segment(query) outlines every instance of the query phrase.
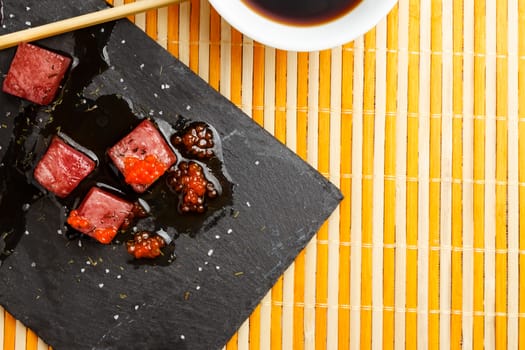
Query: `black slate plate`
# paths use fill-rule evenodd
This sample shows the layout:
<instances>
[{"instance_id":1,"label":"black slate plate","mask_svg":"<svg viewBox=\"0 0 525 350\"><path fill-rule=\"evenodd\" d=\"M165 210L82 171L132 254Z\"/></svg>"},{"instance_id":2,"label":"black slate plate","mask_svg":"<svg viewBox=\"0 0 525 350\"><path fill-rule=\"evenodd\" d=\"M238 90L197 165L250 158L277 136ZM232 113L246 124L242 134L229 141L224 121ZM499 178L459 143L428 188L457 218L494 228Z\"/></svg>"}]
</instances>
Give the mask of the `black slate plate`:
<instances>
[{"instance_id":1,"label":"black slate plate","mask_svg":"<svg viewBox=\"0 0 525 350\"><path fill-rule=\"evenodd\" d=\"M62 103L54 108L39 108L0 92L0 228L2 253L12 246L16 246L0 267L0 301L8 311L56 349L216 349L224 345L339 203L342 195L335 187L164 50L128 21L124 20L37 42L42 46L66 53L76 58L76 64L69 74ZM64 221L65 205L73 204L45 194L26 177L49 140L49 135L39 133L51 118L63 118L63 108L69 104L72 118L86 118L87 110L96 105L94 116L132 114L175 124L181 114L192 120L203 120L214 126L222 139L223 161L234 189L227 202L201 222L186 226L192 234L182 234L175 240L177 260L168 266L133 264L121 245L103 246L84 238L67 239ZM6 1L4 5L4 21L0 34L48 22L105 7L104 2L96 0L54 1ZM63 128L81 138L96 138L98 131L80 123L69 122ZM15 49L0 51L0 74L5 75ZM79 197L86 189L85 185L77 190Z\"/></svg>"}]
</instances>

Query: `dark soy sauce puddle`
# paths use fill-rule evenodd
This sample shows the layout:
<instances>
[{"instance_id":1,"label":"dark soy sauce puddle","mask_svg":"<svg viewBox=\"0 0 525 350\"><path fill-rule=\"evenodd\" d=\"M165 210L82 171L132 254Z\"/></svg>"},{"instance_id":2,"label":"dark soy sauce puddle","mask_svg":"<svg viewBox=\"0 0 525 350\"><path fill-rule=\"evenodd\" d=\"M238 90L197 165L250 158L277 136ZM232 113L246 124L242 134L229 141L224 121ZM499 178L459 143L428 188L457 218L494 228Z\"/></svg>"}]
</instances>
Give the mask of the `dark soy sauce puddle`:
<instances>
[{"instance_id":1,"label":"dark soy sauce puddle","mask_svg":"<svg viewBox=\"0 0 525 350\"><path fill-rule=\"evenodd\" d=\"M286 24L297 26L306 26L317 25L329 22L343 16L354 9L362 0L242 0L244 3L255 11L272 20Z\"/></svg>"},{"instance_id":2,"label":"dark soy sauce puddle","mask_svg":"<svg viewBox=\"0 0 525 350\"><path fill-rule=\"evenodd\" d=\"M106 150L117 142L141 122L123 97L116 95L103 95L94 100L82 96L82 92L95 76L109 68L101 53L111 33L112 25L106 24L102 32L99 27L75 32L75 62L68 76L61 93L54 105L43 107L27 104L16 118L14 132L0 168L0 260L2 261L12 253L26 229L26 214L32 203L46 195L56 207L56 213L65 225L64 213L76 207L92 186L99 186L133 202L140 201L149 209L149 216L134 223L130 229L117 235L113 244L120 244L132 238L134 231L147 230L153 232L160 231L163 237L174 240L181 234L196 235L213 227L219 219L227 214L232 203L232 184L223 165L218 134L211 126L216 142L216 156L205 161L190 159L202 165L208 179L220 190L218 198L208 199L207 211L202 214L183 214L178 210L179 196L170 189L165 180L166 174L158 180L143 194L137 194L127 185L106 154ZM51 138L56 135L63 135L90 151L90 155L97 160L97 168L64 200L48 193L32 178L33 169L47 149ZM176 115L171 122L153 118L177 156L177 163L189 160L170 144L171 136L185 128L191 121ZM129 262L136 264L148 264L167 265L174 259L174 245L171 241L163 250L163 256L153 260L146 259L136 260L131 257ZM66 227L66 237L73 239L81 238L91 242L90 238Z\"/></svg>"}]
</instances>

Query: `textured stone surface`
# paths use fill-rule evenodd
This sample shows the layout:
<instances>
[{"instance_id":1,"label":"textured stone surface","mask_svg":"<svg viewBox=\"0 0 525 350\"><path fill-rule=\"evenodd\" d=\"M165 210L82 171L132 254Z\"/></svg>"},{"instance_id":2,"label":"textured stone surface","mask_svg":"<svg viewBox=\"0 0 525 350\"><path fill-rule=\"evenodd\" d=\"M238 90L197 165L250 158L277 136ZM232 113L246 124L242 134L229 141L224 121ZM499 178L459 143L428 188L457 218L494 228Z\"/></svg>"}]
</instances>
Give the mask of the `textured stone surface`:
<instances>
[{"instance_id":1,"label":"textured stone surface","mask_svg":"<svg viewBox=\"0 0 525 350\"><path fill-rule=\"evenodd\" d=\"M8 165L0 168L0 231L16 234L27 230L28 234L21 234L15 249L0 268L0 302L20 320L56 349L218 349L230 338L342 199L340 192L324 178L179 62L127 21L83 31L81 36L70 34L41 41L40 45L64 52L82 60L92 59L98 62L102 56L110 67L95 73L84 81L67 81L69 86L85 96L97 96L100 106L104 96L121 95L135 114L152 114L174 124L177 114L214 125L221 137L224 163L234 186L231 204L223 214L193 237L183 233L175 242L177 259L169 266L133 265L123 246L104 246L88 240L69 240L59 233L64 229L64 212L53 198L42 196L37 188L12 174L8 169L20 155L14 155L16 141L12 137L20 120L19 111L28 109L27 102L0 93L0 121L5 127L0 130L0 159ZM34 25L104 7L103 1L47 1L32 1L29 12L20 2L6 1L3 33L24 27L26 20ZM0 72L5 73L15 49L0 51ZM30 209L20 214L22 208L9 207L11 200L19 199L31 202ZM91 34L103 37L92 51L83 49ZM9 191L14 185L28 187L27 192L16 196ZM46 109L38 109L33 114L46 117ZM70 80L81 79L72 68ZM33 136L33 145L38 148L38 136Z\"/></svg>"}]
</instances>

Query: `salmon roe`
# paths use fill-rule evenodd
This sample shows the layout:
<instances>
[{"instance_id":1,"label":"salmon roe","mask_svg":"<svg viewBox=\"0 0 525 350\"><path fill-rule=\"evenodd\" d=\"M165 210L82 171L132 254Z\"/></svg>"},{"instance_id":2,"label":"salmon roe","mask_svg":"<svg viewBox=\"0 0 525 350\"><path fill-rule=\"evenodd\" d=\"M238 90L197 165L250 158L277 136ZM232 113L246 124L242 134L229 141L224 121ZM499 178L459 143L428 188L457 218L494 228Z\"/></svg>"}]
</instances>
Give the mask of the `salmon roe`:
<instances>
[{"instance_id":1,"label":"salmon roe","mask_svg":"<svg viewBox=\"0 0 525 350\"><path fill-rule=\"evenodd\" d=\"M161 250L166 244L164 240L159 236L151 233L147 231L143 231L138 233L134 236L134 239L127 242L127 249L128 253L132 255L137 259L145 258L152 259L156 258L162 254Z\"/></svg>"},{"instance_id":2,"label":"salmon roe","mask_svg":"<svg viewBox=\"0 0 525 350\"><path fill-rule=\"evenodd\" d=\"M176 192L182 194L182 198L179 209L184 213L188 213L192 212L197 213L203 213L206 209L205 198L215 198L218 194L212 182L208 181L205 176L203 168L195 162L191 161L189 162L181 162L176 170L169 172L167 181L169 186Z\"/></svg>"},{"instance_id":3,"label":"salmon roe","mask_svg":"<svg viewBox=\"0 0 525 350\"><path fill-rule=\"evenodd\" d=\"M72 210L67 220L67 223L72 227L80 231L84 231L90 228L94 226L85 218L79 215L77 210Z\"/></svg>"},{"instance_id":4,"label":"salmon roe","mask_svg":"<svg viewBox=\"0 0 525 350\"><path fill-rule=\"evenodd\" d=\"M148 185L152 183L162 175L166 169L166 165L160 161L158 159L155 155L147 155L143 160L135 157L124 157L124 175L126 183L133 185Z\"/></svg>"},{"instance_id":5,"label":"salmon roe","mask_svg":"<svg viewBox=\"0 0 525 350\"><path fill-rule=\"evenodd\" d=\"M113 239L117 233L117 229L113 228L99 228L94 231L93 236L96 239L101 243L105 244L109 244Z\"/></svg>"}]
</instances>

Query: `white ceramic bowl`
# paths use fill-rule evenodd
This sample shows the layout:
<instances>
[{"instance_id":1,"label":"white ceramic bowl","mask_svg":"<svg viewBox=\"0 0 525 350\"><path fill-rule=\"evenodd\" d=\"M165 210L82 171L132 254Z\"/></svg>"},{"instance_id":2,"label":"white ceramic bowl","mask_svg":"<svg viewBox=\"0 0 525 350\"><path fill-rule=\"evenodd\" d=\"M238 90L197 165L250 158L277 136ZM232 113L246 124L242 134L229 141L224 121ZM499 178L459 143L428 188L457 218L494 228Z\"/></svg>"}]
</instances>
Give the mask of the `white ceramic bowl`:
<instances>
[{"instance_id":1,"label":"white ceramic bowl","mask_svg":"<svg viewBox=\"0 0 525 350\"><path fill-rule=\"evenodd\" d=\"M263 16L256 12L239 0L209 0L210 4L216 9L219 14L235 28L249 37L266 45L285 50L294 51L313 51L331 48L351 41L368 31L384 18L398 0L363 0L352 10L343 16L329 22L310 26L296 26L277 22Z\"/></svg>"}]
</instances>

